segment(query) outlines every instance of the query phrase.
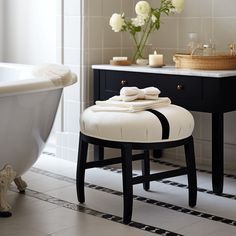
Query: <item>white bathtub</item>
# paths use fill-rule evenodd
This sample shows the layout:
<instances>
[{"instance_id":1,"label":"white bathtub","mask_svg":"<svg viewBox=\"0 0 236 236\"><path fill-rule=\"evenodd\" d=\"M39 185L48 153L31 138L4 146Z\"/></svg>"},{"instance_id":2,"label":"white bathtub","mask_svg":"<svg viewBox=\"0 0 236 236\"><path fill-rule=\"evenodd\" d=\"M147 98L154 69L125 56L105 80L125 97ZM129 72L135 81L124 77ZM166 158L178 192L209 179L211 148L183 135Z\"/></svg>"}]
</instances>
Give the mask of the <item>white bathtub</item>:
<instances>
[{"instance_id":1,"label":"white bathtub","mask_svg":"<svg viewBox=\"0 0 236 236\"><path fill-rule=\"evenodd\" d=\"M36 161L45 145L51 131L62 93L63 87L68 86L76 82L76 76L72 73L62 76L50 76L43 77L37 76L37 78L32 75L32 71L34 67L25 65L0 63L0 182L1 180L1 176L8 175L4 169L6 166L11 167L14 174L13 180L18 178L32 166ZM0 191L0 212L10 210L7 208L5 209L1 204L1 188Z\"/></svg>"}]
</instances>

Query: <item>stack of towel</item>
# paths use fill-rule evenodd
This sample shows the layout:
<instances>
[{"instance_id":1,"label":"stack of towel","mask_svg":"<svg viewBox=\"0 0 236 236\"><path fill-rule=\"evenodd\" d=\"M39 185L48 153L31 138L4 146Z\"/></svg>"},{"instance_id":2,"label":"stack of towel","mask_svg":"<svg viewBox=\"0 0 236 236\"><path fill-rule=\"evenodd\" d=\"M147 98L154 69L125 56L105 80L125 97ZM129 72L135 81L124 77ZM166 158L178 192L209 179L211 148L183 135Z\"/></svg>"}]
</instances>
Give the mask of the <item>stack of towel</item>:
<instances>
[{"instance_id":1,"label":"stack of towel","mask_svg":"<svg viewBox=\"0 0 236 236\"><path fill-rule=\"evenodd\" d=\"M93 112L94 111L106 111L129 112L136 112L143 111L149 109L153 109L161 107L171 105L171 100L167 97L165 97L159 98L160 90L154 87L150 87L142 89L138 89L137 87L123 87L120 92L120 96L115 96L105 101L96 101L96 105L92 107Z\"/></svg>"}]
</instances>

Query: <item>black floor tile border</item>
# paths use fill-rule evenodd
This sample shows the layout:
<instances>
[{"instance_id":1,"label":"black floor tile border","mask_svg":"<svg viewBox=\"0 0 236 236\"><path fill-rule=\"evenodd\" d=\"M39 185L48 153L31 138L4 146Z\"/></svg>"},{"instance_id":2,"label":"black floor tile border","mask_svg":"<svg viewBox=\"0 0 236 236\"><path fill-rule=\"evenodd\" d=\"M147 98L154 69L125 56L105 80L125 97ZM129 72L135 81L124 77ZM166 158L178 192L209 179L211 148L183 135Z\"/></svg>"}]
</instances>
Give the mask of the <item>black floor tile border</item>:
<instances>
[{"instance_id":1,"label":"black floor tile border","mask_svg":"<svg viewBox=\"0 0 236 236\"><path fill-rule=\"evenodd\" d=\"M159 159L151 158L151 161L154 162L168 166L175 167L183 167L183 166L176 164L175 164L165 161ZM224 174L224 178L225 177L233 179L236 179L236 175L230 174ZM205 173L212 174L212 172L208 170L198 169L199 168L195 169L199 172Z\"/></svg>"},{"instance_id":2,"label":"black floor tile border","mask_svg":"<svg viewBox=\"0 0 236 236\"><path fill-rule=\"evenodd\" d=\"M215 193L211 190L203 188L199 188L198 186L197 191L200 192L213 195L220 197L227 198L232 200L236 200L236 195L231 194L227 193L217 194ZM181 183L173 181L168 180L164 179L166 180L157 180L157 182L158 182L172 186L173 186L186 189L188 188L188 185ZM122 171L121 169L107 166L100 169L108 170L117 173L122 173ZM133 177L138 176L138 174L133 172ZM176 166L174 166L172 164L172 167L178 167ZM182 166L178 166L179 167L181 167Z\"/></svg>"},{"instance_id":3,"label":"black floor tile border","mask_svg":"<svg viewBox=\"0 0 236 236\"><path fill-rule=\"evenodd\" d=\"M170 162L155 158L150 158L151 161L154 162L168 166L175 167L183 167L183 166L176 164L170 163ZM199 172L211 174L213 173L211 171L197 168L196 170ZM228 178L235 179L236 179L236 175L230 174L225 174L224 172L224 176ZM43 154L56 157L56 154L54 153L49 152L45 151L41 154Z\"/></svg>"},{"instance_id":4,"label":"black floor tile border","mask_svg":"<svg viewBox=\"0 0 236 236\"><path fill-rule=\"evenodd\" d=\"M133 195L133 199L137 201L142 201L140 202L146 203L173 210L182 213L214 221L223 223L228 225L235 226L236 226L236 221L234 220L210 214L207 213L194 210L191 207L190 209L167 203L144 197ZM47 171L36 168L31 168L30 171L60 180L65 181L71 183L76 183L75 179L57 174ZM123 194L122 192L111 189L93 184L87 183L84 184L88 188L97 190L111 194L117 195L118 196L122 196Z\"/></svg>"},{"instance_id":5,"label":"black floor tile border","mask_svg":"<svg viewBox=\"0 0 236 236\"><path fill-rule=\"evenodd\" d=\"M109 214L102 212L86 207L85 206L81 204L77 204L66 201L46 194L33 190L29 189L26 189L25 194L27 196L56 205L60 207L62 207L75 211L83 213L97 217L112 221L118 223L123 224L122 220L124 220L120 217L115 215ZM163 236L183 236L183 235L167 230L157 227L145 224L139 222L131 221L128 225L128 226L145 231L151 233ZM18 192L17 188L11 185L10 190L14 192Z\"/></svg>"},{"instance_id":6,"label":"black floor tile border","mask_svg":"<svg viewBox=\"0 0 236 236\"><path fill-rule=\"evenodd\" d=\"M51 152L45 151L43 151L42 154L50 156L56 157L56 154Z\"/></svg>"},{"instance_id":7,"label":"black floor tile border","mask_svg":"<svg viewBox=\"0 0 236 236\"><path fill-rule=\"evenodd\" d=\"M176 164L170 163L170 162L155 158L150 158L151 161L154 162L162 164L167 166L176 167L183 167L183 166ZM211 174L213 173L211 171L197 168L197 171L199 172ZM225 177L233 179L236 179L236 175L230 174L224 174ZM43 154L56 157L56 154L54 153L49 152L45 151L41 154Z\"/></svg>"}]
</instances>

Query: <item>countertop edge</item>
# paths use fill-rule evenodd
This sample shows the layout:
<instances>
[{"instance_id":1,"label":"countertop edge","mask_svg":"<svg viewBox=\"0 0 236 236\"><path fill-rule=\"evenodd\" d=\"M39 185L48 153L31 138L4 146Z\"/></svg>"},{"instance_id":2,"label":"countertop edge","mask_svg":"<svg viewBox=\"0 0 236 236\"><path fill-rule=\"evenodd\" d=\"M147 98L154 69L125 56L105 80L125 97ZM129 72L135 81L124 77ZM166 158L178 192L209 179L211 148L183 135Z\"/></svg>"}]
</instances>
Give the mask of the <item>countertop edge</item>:
<instances>
[{"instance_id":1,"label":"countertop edge","mask_svg":"<svg viewBox=\"0 0 236 236\"><path fill-rule=\"evenodd\" d=\"M152 68L148 66L140 66L136 65L126 66L115 66L107 64L102 64L100 65L92 65L92 69L108 70L119 71L135 72L150 73L163 74L176 75L195 76L206 77L221 78L228 77L232 77L236 76L236 70L227 70L212 71L200 70L182 69L178 69L173 66L165 66L161 68Z\"/></svg>"}]
</instances>

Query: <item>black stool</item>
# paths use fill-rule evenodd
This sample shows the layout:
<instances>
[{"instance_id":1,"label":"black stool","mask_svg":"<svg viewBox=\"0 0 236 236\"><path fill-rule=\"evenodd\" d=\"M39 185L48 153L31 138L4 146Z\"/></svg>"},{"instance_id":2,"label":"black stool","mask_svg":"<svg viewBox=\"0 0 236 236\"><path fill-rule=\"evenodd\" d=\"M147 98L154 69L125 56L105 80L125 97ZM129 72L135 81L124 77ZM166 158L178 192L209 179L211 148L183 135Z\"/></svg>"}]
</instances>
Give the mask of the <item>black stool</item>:
<instances>
[{"instance_id":1,"label":"black stool","mask_svg":"<svg viewBox=\"0 0 236 236\"><path fill-rule=\"evenodd\" d=\"M92 108L86 109L81 117L81 128L78 157L76 183L78 200L81 204L85 201L84 186L85 170L89 168L98 167L120 163L122 163L123 191L123 221L126 225L131 221L133 202L133 185L143 183L144 190L149 190L150 185L150 181L158 180L187 174L189 190L189 206L193 207L196 205L197 193L197 186L195 162L193 138L192 134L194 123L192 116L188 111L178 106L171 105L166 108L162 108L154 110L139 112L139 116L136 114L125 113L117 114L117 112L93 112ZM149 150L154 149L162 150L168 148L176 147L184 145L186 163L186 167L176 169L153 174L150 174ZM88 144L98 145L102 147L108 147L121 149L121 157L88 162L86 161L87 157ZM155 134L150 131L149 140L142 140L143 137L138 136L136 129L138 123L140 131L147 126L146 122L151 123L150 128L159 131ZM123 140L118 136L116 126L134 131L135 135L134 142L127 140L123 132L122 136ZM132 177L132 160L142 160L142 175L137 177ZM144 150L142 154L132 155L132 150ZM152 122L153 118L157 124L153 126ZM110 129L111 137L107 137ZM134 121L130 123L133 115ZM117 121L120 117L121 115L122 119ZM141 122L145 118L145 123ZM129 127L127 127L127 123L129 123ZM127 133L128 136L133 136ZM171 127L175 124L177 126Z\"/></svg>"}]
</instances>

